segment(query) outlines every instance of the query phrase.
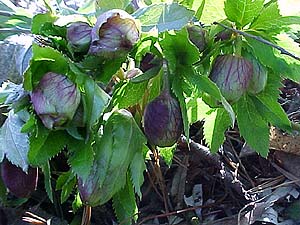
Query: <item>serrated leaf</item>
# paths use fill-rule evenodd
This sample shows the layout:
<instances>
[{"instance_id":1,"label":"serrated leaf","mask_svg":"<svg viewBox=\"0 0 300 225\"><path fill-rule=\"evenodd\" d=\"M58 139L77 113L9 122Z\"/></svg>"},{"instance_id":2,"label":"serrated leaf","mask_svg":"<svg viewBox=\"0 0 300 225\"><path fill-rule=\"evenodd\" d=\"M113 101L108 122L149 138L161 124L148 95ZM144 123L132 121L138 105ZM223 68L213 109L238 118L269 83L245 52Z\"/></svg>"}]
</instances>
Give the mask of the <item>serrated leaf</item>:
<instances>
[{"instance_id":1,"label":"serrated leaf","mask_svg":"<svg viewBox=\"0 0 300 225\"><path fill-rule=\"evenodd\" d=\"M35 133L31 134L30 139L29 137L30 143L30 148L28 154L29 163L35 166L43 166L43 164L47 163L50 159L59 153L67 144L69 140L68 134L64 131L60 130L61 131L50 131L42 125L40 123Z\"/></svg>"},{"instance_id":2,"label":"serrated leaf","mask_svg":"<svg viewBox=\"0 0 300 225\"><path fill-rule=\"evenodd\" d=\"M108 105L110 100L110 96L98 86L95 82L95 81L88 77L87 77L84 84L84 93L82 94L83 98L84 110L84 120L86 123L88 128L91 129L96 122L98 121L105 109Z\"/></svg>"},{"instance_id":3,"label":"serrated leaf","mask_svg":"<svg viewBox=\"0 0 300 225\"><path fill-rule=\"evenodd\" d=\"M27 172L28 168L28 161L27 156L29 148L29 141L28 134L20 132L24 123L24 122L17 113L16 115L13 110L9 110L8 116L3 125L1 129L0 148L0 160L5 155L8 160L13 164L17 166L21 167L24 172Z\"/></svg>"},{"instance_id":4,"label":"serrated leaf","mask_svg":"<svg viewBox=\"0 0 300 225\"><path fill-rule=\"evenodd\" d=\"M187 8L176 3L168 4L163 3L154 5L142 8L136 11L133 15L135 18L139 19L142 25L142 31L147 32L154 28L158 30L159 33L164 31L175 30L179 30L183 27L193 18L194 12L187 9Z\"/></svg>"},{"instance_id":5,"label":"serrated leaf","mask_svg":"<svg viewBox=\"0 0 300 225\"><path fill-rule=\"evenodd\" d=\"M30 69L25 72L24 77L24 89L27 90L32 90L39 81L44 74L50 71L53 72L61 74L65 74L69 71L68 60L60 52L50 47L42 47L36 44L32 45L33 56L30 65Z\"/></svg>"},{"instance_id":6,"label":"serrated leaf","mask_svg":"<svg viewBox=\"0 0 300 225\"><path fill-rule=\"evenodd\" d=\"M191 97L186 99L187 111L188 118L189 122L189 124L192 124L198 121L200 121L204 119L206 115L207 112L211 110L211 108L200 98L195 97Z\"/></svg>"},{"instance_id":7,"label":"serrated leaf","mask_svg":"<svg viewBox=\"0 0 300 225\"><path fill-rule=\"evenodd\" d=\"M51 174L49 162L48 162L42 166L42 169L44 177L44 183L46 192L51 202L54 203L53 198L53 192L51 180Z\"/></svg>"},{"instance_id":8,"label":"serrated leaf","mask_svg":"<svg viewBox=\"0 0 300 225\"><path fill-rule=\"evenodd\" d=\"M169 167L171 166L175 150L176 150L177 145L175 143L174 145L170 147L166 147L162 148L158 147L158 148L160 155Z\"/></svg>"},{"instance_id":9,"label":"serrated leaf","mask_svg":"<svg viewBox=\"0 0 300 225\"><path fill-rule=\"evenodd\" d=\"M226 0L224 10L227 17L227 18L233 22L236 22L237 26L241 28L253 21L253 19L259 15L263 7L264 1L265 0L254 0L256 1L250 0Z\"/></svg>"},{"instance_id":10,"label":"serrated leaf","mask_svg":"<svg viewBox=\"0 0 300 225\"><path fill-rule=\"evenodd\" d=\"M84 181L86 180L92 167L94 158L94 152L91 143L83 141L73 140L75 141L70 141L68 144L68 149L70 153L69 157L68 162L71 166L72 171L76 174Z\"/></svg>"},{"instance_id":11,"label":"serrated leaf","mask_svg":"<svg viewBox=\"0 0 300 225\"><path fill-rule=\"evenodd\" d=\"M293 24L299 24L300 22L300 17L294 16L286 16L284 17L280 15L279 7L277 2L273 2L263 9L259 15L256 19L251 25L250 27L251 29L261 31L261 30L265 31L269 33L273 33L275 34L280 33L283 27Z\"/></svg>"},{"instance_id":12,"label":"serrated leaf","mask_svg":"<svg viewBox=\"0 0 300 225\"><path fill-rule=\"evenodd\" d=\"M123 222L121 223L125 225L131 225L132 223L132 219L136 221L137 217L136 213L137 213L138 209L136 203L135 196L132 183L130 181L127 177L127 181L125 186L118 192L113 196L113 207L117 216L119 222Z\"/></svg>"},{"instance_id":13,"label":"serrated leaf","mask_svg":"<svg viewBox=\"0 0 300 225\"><path fill-rule=\"evenodd\" d=\"M209 146L210 150L212 153L216 153L219 149L220 147L223 143L225 139L225 131L230 127L231 123L230 118L227 112L223 108L219 108L212 112L205 117L205 121L203 129L204 135L204 137Z\"/></svg>"},{"instance_id":14,"label":"serrated leaf","mask_svg":"<svg viewBox=\"0 0 300 225\"><path fill-rule=\"evenodd\" d=\"M126 176L128 168L136 152L141 152L146 141L146 139L130 113L124 109L111 114L105 125L101 138L96 138L95 143L95 153L96 151L94 165L86 182L81 184L81 195L83 198L89 205L94 206L105 203L125 185L126 181Z\"/></svg>"},{"instance_id":15,"label":"serrated leaf","mask_svg":"<svg viewBox=\"0 0 300 225\"><path fill-rule=\"evenodd\" d=\"M179 79L174 79L172 85L172 90L177 98L179 102L181 110L183 122L184 128L184 132L185 136L189 139L189 123L187 115L187 109L186 107L184 95L183 91L182 86L185 85L183 81L182 80L178 78Z\"/></svg>"},{"instance_id":16,"label":"serrated leaf","mask_svg":"<svg viewBox=\"0 0 300 225\"><path fill-rule=\"evenodd\" d=\"M250 38L246 38L255 55L263 65L270 68L275 72L273 73L278 74L283 75L287 77L293 76L293 75L289 66L286 62L286 61L282 59L275 56L274 51L271 46L267 45L256 40Z\"/></svg>"},{"instance_id":17,"label":"serrated leaf","mask_svg":"<svg viewBox=\"0 0 300 225\"><path fill-rule=\"evenodd\" d=\"M252 100L252 99L247 96L244 96L235 104L236 108L236 114L240 133L246 140L247 144L264 157L268 156L269 146L269 128L268 124L262 117L257 110L255 105Z\"/></svg>"},{"instance_id":18,"label":"serrated leaf","mask_svg":"<svg viewBox=\"0 0 300 225\"><path fill-rule=\"evenodd\" d=\"M61 190L61 194L60 198L61 202L60 202L61 204L65 202L68 198L72 192L74 187L76 183L76 177L73 175L75 174L69 173L68 172L63 174L58 178L57 183L56 190ZM59 187L58 189L58 185L59 183Z\"/></svg>"},{"instance_id":19,"label":"serrated leaf","mask_svg":"<svg viewBox=\"0 0 300 225\"><path fill-rule=\"evenodd\" d=\"M277 101L278 100L274 100L273 96L265 95L267 96L260 97L256 96L252 98L258 112L262 115L264 119L274 126L275 126L285 131L291 132L291 123L288 118L286 114L281 106Z\"/></svg>"},{"instance_id":20,"label":"serrated leaf","mask_svg":"<svg viewBox=\"0 0 300 225\"><path fill-rule=\"evenodd\" d=\"M136 104L141 100L147 87L148 82L146 81L139 83L134 83L130 81L125 81L116 86L116 90L114 91L112 99L113 103L113 105L119 108L119 109L123 108L127 108Z\"/></svg>"},{"instance_id":21,"label":"serrated leaf","mask_svg":"<svg viewBox=\"0 0 300 225\"><path fill-rule=\"evenodd\" d=\"M225 19L226 17L224 10L224 4L225 0L216 0L212 1L208 0L202 0L202 2L205 2L201 17L200 18L199 20L204 23L207 24L211 24L216 21L220 21Z\"/></svg>"},{"instance_id":22,"label":"serrated leaf","mask_svg":"<svg viewBox=\"0 0 300 225\"><path fill-rule=\"evenodd\" d=\"M231 121L232 125L233 126L235 122L235 114L231 106L222 95L219 89L214 82L211 81L208 77L204 76L201 75L197 76L194 74L189 74L191 75L186 78L189 79L190 84L191 82L196 87L199 92L204 92L210 95L217 100L221 102L224 108L228 113L230 116Z\"/></svg>"},{"instance_id":23,"label":"serrated leaf","mask_svg":"<svg viewBox=\"0 0 300 225\"><path fill-rule=\"evenodd\" d=\"M135 154L130 164L130 175L132 182L134 186L135 193L141 198L142 198L142 194L140 190L141 187L144 181L144 174L143 174L146 169L146 166L144 160L142 149L141 148L140 152L135 153Z\"/></svg>"},{"instance_id":24,"label":"serrated leaf","mask_svg":"<svg viewBox=\"0 0 300 225\"><path fill-rule=\"evenodd\" d=\"M100 0L96 0L95 5L96 3L96 9L100 9L102 11L106 11L112 9L121 9L125 10L125 8L129 5L130 1L131 0Z\"/></svg>"},{"instance_id":25,"label":"serrated leaf","mask_svg":"<svg viewBox=\"0 0 300 225\"><path fill-rule=\"evenodd\" d=\"M71 194L76 183L76 179L75 176L72 180L64 185L62 190L61 193L61 199L60 197L61 204L65 202Z\"/></svg>"},{"instance_id":26,"label":"serrated leaf","mask_svg":"<svg viewBox=\"0 0 300 225\"><path fill-rule=\"evenodd\" d=\"M189 41L188 34L186 29L182 29L181 31L175 33L175 35L170 33L166 32L165 37L160 43L163 50L163 54L168 61L171 75L176 76L181 76L190 73L191 69L193 63L197 62L199 59L199 52L196 46Z\"/></svg>"}]
</instances>

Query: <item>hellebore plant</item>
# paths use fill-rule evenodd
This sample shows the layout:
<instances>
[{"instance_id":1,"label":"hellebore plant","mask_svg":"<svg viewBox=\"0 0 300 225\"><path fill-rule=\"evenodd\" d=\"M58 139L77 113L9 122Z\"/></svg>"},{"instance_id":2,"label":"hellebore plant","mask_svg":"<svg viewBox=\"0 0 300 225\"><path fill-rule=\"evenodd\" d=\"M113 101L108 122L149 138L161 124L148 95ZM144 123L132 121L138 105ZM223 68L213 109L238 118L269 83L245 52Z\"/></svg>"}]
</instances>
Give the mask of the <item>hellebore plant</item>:
<instances>
[{"instance_id":1,"label":"hellebore plant","mask_svg":"<svg viewBox=\"0 0 300 225\"><path fill-rule=\"evenodd\" d=\"M37 86L34 90L31 95L31 100L35 111L42 121L45 127L49 129L53 129L60 128L72 120L79 105L80 101L80 92L76 85L71 82L66 76L58 74L51 72L47 72L42 78Z\"/></svg>"},{"instance_id":2,"label":"hellebore plant","mask_svg":"<svg viewBox=\"0 0 300 225\"><path fill-rule=\"evenodd\" d=\"M92 40L91 45L89 50L89 54L97 55L102 56L108 58L112 58L125 56L132 48L133 46L138 40L140 36L140 30L138 25L134 18L126 12L122 10L114 9L106 12L102 14L98 17L95 25L92 30Z\"/></svg>"},{"instance_id":3,"label":"hellebore plant","mask_svg":"<svg viewBox=\"0 0 300 225\"><path fill-rule=\"evenodd\" d=\"M91 40L91 35L92 27L88 24L84 22L74 22L76 23L72 23L67 29L67 38L68 42L72 49L76 52L87 52L90 46Z\"/></svg>"}]
</instances>

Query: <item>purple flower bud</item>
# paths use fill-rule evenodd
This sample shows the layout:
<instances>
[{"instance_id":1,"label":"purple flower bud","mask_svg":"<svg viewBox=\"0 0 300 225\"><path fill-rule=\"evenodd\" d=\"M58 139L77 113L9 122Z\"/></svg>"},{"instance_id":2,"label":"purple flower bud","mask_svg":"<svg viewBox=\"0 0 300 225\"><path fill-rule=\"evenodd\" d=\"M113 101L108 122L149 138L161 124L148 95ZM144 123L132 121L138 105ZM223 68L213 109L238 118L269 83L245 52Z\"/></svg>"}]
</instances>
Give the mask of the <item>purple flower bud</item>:
<instances>
[{"instance_id":1,"label":"purple flower bud","mask_svg":"<svg viewBox=\"0 0 300 225\"><path fill-rule=\"evenodd\" d=\"M8 188L11 193L20 198L25 198L29 196L36 188L38 179L38 168L35 168L29 167L28 172L26 173L20 168L14 165L6 159L2 162L1 167L1 176L6 187Z\"/></svg>"},{"instance_id":2,"label":"purple flower bud","mask_svg":"<svg viewBox=\"0 0 300 225\"><path fill-rule=\"evenodd\" d=\"M234 102L238 101L241 96L245 93L248 87L250 80L253 75L253 67L251 63L246 59L242 57L238 56L231 55L222 55L217 57L213 65L212 70L210 75L210 79L218 86L223 96L230 102Z\"/></svg>"},{"instance_id":3,"label":"purple flower bud","mask_svg":"<svg viewBox=\"0 0 300 225\"><path fill-rule=\"evenodd\" d=\"M132 48L134 44L139 40L140 34L139 28L134 18L126 12L122 10L117 9L113 9L106 12L100 15L97 19L96 25L92 28L92 42L88 53L98 55L108 58L113 58L125 56Z\"/></svg>"},{"instance_id":4,"label":"purple flower bud","mask_svg":"<svg viewBox=\"0 0 300 225\"><path fill-rule=\"evenodd\" d=\"M91 41L91 35L92 27L88 26L90 25L84 22L74 22L76 23L72 23L67 29L67 38L68 42L72 48L75 52L85 52L89 49Z\"/></svg>"},{"instance_id":5,"label":"purple flower bud","mask_svg":"<svg viewBox=\"0 0 300 225\"><path fill-rule=\"evenodd\" d=\"M31 95L31 100L35 111L42 121L45 127L49 129L61 128L64 125L70 121L71 121L79 105L80 101L80 91L66 76L58 74L51 72L47 72L42 78L37 86L34 90Z\"/></svg>"},{"instance_id":6,"label":"purple flower bud","mask_svg":"<svg viewBox=\"0 0 300 225\"><path fill-rule=\"evenodd\" d=\"M195 25L189 25L187 28L188 33L190 41L198 48L200 52L203 52L205 49L207 45L207 34L206 30L204 30L201 26Z\"/></svg>"}]
</instances>

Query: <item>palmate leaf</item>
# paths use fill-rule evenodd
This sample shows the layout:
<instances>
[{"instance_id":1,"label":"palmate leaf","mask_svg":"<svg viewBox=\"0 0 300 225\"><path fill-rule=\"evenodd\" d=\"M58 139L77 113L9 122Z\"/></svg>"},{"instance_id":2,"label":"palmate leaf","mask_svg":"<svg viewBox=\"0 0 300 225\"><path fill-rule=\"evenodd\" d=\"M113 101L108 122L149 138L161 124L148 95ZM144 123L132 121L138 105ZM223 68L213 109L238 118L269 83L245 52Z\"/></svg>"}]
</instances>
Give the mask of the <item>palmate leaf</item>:
<instances>
[{"instance_id":1,"label":"palmate leaf","mask_svg":"<svg viewBox=\"0 0 300 225\"><path fill-rule=\"evenodd\" d=\"M113 196L113 207L117 216L119 222L123 222L121 223L125 225L130 225L132 224L132 220L136 220L137 219L137 215L136 214L138 210L136 203L135 195L134 191L133 186L129 178L127 178L127 181L124 187Z\"/></svg>"},{"instance_id":2,"label":"palmate leaf","mask_svg":"<svg viewBox=\"0 0 300 225\"><path fill-rule=\"evenodd\" d=\"M241 28L248 24L252 22L254 18L258 16L263 8L264 0L254 0L256 1L248 0L226 0L224 10L228 19L235 23Z\"/></svg>"},{"instance_id":3,"label":"palmate leaf","mask_svg":"<svg viewBox=\"0 0 300 225\"><path fill-rule=\"evenodd\" d=\"M28 161L27 156L29 148L29 138L27 133L21 133L22 127L25 123L21 118L19 113L15 114L13 110L10 110L7 118L1 129L0 138L0 160L2 161L4 154L8 160L13 164L19 167L24 171L27 172L28 168Z\"/></svg>"},{"instance_id":4,"label":"palmate leaf","mask_svg":"<svg viewBox=\"0 0 300 225\"><path fill-rule=\"evenodd\" d=\"M262 30L270 34L270 33L277 34L281 32L283 28L289 25L294 24L299 24L300 22L300 17L294 16L286 16L284 17L280 15L279 7L277 2L273 2L263 9L259 15L256 19L251 25L250 27L252 30L256 30L260 31Z\"/></svg>"},{"instance_id":5,"label":"palmate leaf","mask_svg":"<svg viewBox=\"0 0 300 225\"><path fill-rule=\"evenodd\" d=\"M203 132L204 132L204 137L209 146L210 150L212 153L216 153L219 149L220 145L221 146L225 139L225 131L230 127L231 123L230 118L228 114L225 110L224 108L219 108L206 115L205 120Z\"/></svg>"},{"instance_id":6,"label":"palmate leaf","mask_svg":"<svg viewBox=\"0 0 300 225\"><path fill-rule=\"evenodd\" d=\"M252 100L248 95L244 95L235 105L236 114L240 133L244 138L249 146L253 148L253 149L264 157L268 156L269 146L269 127L267 121L264 120L256 108L256 107Z\"/></svg>"},{"instance_id":7,"label":"palmate leaf","mask_svg":"<svg viewBox=\"0 0 300 225\"><path fill-rule=\"evenodd\" d=\"M146 139L130 113L124 109L111 114L105 125L101 138L96 138L95 143L95 153L96 151L94 165L86 182L81 182L80 188L83 200L92 206L100 205L105 203L123 187L126 183L127 171L136 153L142 152L143 147L146 142Z\"/></svg>"},{"instance_id":8,"label":"palmate leaf","mask_svg":"<svg viewBox=\"0 0 300 225\"><path fill-rule=\"evenodd\" d=\"M175 30L179 30L183 27L193 18L194 12L181 5L174 3L170 4L163 3L157 4L142 8L136 11L133 15L135 18L139 19L142 25L142 31L147 32L154 28L158 30L159 33L164 31Z\"/></svg>"}]
</instances>

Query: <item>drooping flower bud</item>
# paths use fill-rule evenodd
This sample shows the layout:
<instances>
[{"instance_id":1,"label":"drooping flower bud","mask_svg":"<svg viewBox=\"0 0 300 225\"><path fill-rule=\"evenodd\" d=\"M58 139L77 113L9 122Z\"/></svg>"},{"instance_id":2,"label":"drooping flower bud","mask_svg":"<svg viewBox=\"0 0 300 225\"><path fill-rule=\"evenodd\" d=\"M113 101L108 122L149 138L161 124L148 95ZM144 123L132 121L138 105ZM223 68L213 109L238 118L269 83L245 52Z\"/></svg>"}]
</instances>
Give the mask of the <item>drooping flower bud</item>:
<instances>
[{"instance_id":1,"label":"drooping flower bud","mask_svg":"<svg viewBox=\"0 0 300 225\"><path fill-rule=\"evenodd\" d=\"M102 14L98 17L95 25L92 30L92 40L89 52L91 54L102 56L108 58L115 58L124 56L131 50L133 46L138 40L140 36L140 33L138 25L134 18L126 12L122 10L116 9L112 9Z\"/></svg>"},{"instance_id":2,"label":"drooping flower bud","mask_svg":"<svg viewBox=\"0 0 300 225\"><path fill-rule=\"evenodd\" d=\"M197 25L189 25L187 28L189 38L192 43L198 48L200 52L203 52L206 47L207 43L207 36L206 32L201 26Z\"/></svg>"},{"instance_id":3,"label":"drooping flower bud","mask_svg":"<svg viewBox=\"0 0 300 225\"><path fill-rule=\"evenodd\" d=\"M212 70L210 75L210 79L218 86L223 96L230 102L236 102L246 91L253 74L253 67L251 63L246 59L242 57L238 56L231 55L222 55L217 57L213 65Z\"/></svg>"},{"instance_id":4,"label":"drooping flower bud","mask_svg":"<svg viewBox=\"0 0 300 225\"><path fill-rule=\"evenodd\" d=\"M76 23L72 23L67 29L67 38L68 42L72 49L76 52L87 52L90 46L91 40L91 35L92 27L88 24L84 22L74 22Z\"/></svg>"},{"instance_id":5,"label":"drooping flower bud","mask_svg":"<svg viewBox=\"0 0 300 225\"><path fill-rule=\"evenodd\" d=\"M258 59L255 58L252 54L248 53L243 56L246 58L252 63L253 67L253 75L251 79L247 90L248 92L255 95L256 94L264 90L265 87L267 83L268 73L268 72L267 68L260 63Z\"/></svg>"},{"instance_id":6,"label":"drooping flower bud","mask_svg":"<svg viewBox=\"0 0 300 225\"><path fill-rule=\"evenodd\" d=\"M35 168L29 167L28 172L26 173L20 168L14 165L6 159L2 162L1 167L1 176L3 181L5 185L11 193L20 198L25 198L29 196L36 188L38 179L38 168Z\"/></svg>"},{"instance_id":7,"label":"drooping flower bud","mask_svg":"<svg viewBox=\"0 0 300 225\"><path fill-rule=\"evenodd\" d=\"M171 96L168 91L163 91L160 95L149 103L146 107L144 113L144 130L149 143L161 147L167 147L171 146L176 143L178 139L183 131L183 127L182 116L179 104L177 100Z\"/></svg>"},{"instance_id":8,"label":"drooping flower bud","mask_svg":"<svg viewBox=\"0 0 300 225\"><path fill-rule=\"evenodd\" d=\"M67 124L70 120L71 121L79 105L80 101L80 92L76 85L71 82L66 76L58 74L51 72L47 72L42 78L37 86L34 90L31 95L31 100L35 111L42 121L45 127L49 129L53 129L60 128Z\"/></svg>"}]
</instances>

